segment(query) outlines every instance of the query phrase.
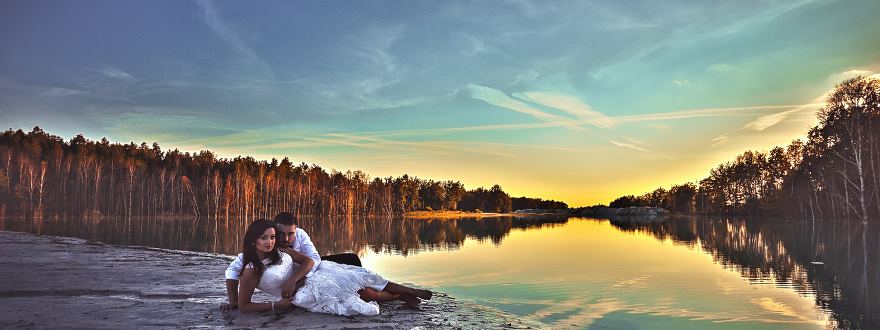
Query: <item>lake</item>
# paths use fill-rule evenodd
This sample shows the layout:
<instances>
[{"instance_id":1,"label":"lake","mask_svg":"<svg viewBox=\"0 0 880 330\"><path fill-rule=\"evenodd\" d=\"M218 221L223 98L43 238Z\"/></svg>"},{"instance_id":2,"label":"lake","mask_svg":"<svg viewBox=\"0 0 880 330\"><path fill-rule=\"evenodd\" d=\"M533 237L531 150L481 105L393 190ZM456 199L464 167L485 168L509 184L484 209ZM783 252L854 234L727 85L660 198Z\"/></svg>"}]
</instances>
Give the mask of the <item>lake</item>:
<instances>
[{"instance_id":1,"label":"lake","mask_svg":"<svg viewBox=\"0 0 880 330\"><path fill-rule=\"evenodd\" d=\"M664 219L518 218L497 218L442 220L371 218L303 218L299 223L310 235L322 254L355 251L361 255L365 266L393 281L416 284L448 293L454 297L496 308L559 328L708 328L791 329L818 328L880 328L880 227L845 221L820 222L692 217L669 217ZM110 243L229 254L237 254L246 223L234 220L176 219L28 219L0 219L0 229L49 235L70 236Z\"/></svg>"}]
</instances>

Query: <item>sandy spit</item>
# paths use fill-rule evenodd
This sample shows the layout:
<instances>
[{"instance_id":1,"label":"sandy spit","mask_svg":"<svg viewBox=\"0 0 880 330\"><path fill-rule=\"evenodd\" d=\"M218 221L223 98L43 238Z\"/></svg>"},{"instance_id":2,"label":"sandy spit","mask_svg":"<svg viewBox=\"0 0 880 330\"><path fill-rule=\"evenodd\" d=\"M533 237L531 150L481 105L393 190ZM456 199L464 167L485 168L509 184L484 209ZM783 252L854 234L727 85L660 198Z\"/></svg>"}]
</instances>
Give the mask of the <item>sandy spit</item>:
<instances>
[{"instance_id":1,"label":"sandy spit","mask_svg":"<svg viewBox=\"0 0 880 330\"><path fill-rule=\"evenodd\" d=\"M0 328L86 328L90 329L151 328L254 328L341 329L510 329L544 328L542 324L531 322L497 310L458 300L438 291L432 300L425 302L420 309L409 308L399 303L382 303L380 316L357 316L349 317L312 313L299 309L281 314L266 313L246 314L220 312L218 306L226 300L223 281L223 272L229 261L229 256L149 248L114 246L73 238L34 235L26 233L0 231ZM268 296L258 295L255 301L268 301Z\"/></svg>"}]
</instances>

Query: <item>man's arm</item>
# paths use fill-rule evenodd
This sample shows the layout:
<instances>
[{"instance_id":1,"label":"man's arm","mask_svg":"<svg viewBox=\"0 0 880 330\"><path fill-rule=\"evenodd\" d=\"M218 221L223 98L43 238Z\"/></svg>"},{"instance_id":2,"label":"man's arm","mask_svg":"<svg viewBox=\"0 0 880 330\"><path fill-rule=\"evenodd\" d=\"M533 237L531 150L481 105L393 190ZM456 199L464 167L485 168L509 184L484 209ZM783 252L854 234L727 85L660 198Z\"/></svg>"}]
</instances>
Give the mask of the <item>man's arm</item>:
<instances>
[{"instance_id":1,"label":"man's arm","mask_svg":"<svg viewBox=\"0 0 880 330\"><path fill-rule=\"evenodd\" d=\"M314 261L316 266L312 269L316 269L321 260L320 255L314 245L309 235L305 231L300 228L297 228L298 236L296 239L299 241L299 247L298 251Z\"/></svg>"},{"instance_id":2,"label":"man's arm","mask_svg":"<svg viewBox=\"0 0 880 330\"><path fill-rule=\"evenodd\" d=\"M221 310L225 311L235 309L238 307L238 290L239 280L234 280L226 279L226 288L228 299L228 304L221 304Z\"/></svg>"},{"instance_id":3,"label":"man's arm","mask_svg":"<svg viewBox=\"0 0 880 330\"><path fill-rule=\"evenodd\" d=\"M289 298L293 296L299 287L299 284L313 268L314 264L314 260L292 249L283 249L282 251L290 255L294 262L299 264L298 268L282 286L282 298Z\"/></svg>"}]
</instances>

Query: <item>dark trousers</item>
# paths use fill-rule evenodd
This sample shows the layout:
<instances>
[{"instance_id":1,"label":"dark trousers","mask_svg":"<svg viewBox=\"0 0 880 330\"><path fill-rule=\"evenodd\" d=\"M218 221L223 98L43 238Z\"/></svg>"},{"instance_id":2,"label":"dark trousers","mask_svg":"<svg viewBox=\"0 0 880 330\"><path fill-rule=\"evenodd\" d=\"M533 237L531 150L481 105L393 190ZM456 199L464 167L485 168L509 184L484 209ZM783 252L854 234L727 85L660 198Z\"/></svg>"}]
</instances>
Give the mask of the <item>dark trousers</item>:
<instances>
[{"instance_id":1,"label":"dark trousers","mask_svg":"<svg viewBox=\"0 0 880 330\"><path fill-rule=\"evenodd\" d=\"M337 254L325 256L321 256L321 259L324 260L335 262L335 263L351 265L355 266L362 267L361 261L357 255L353 253L340 253L342 254Z\"/></svg>"}]
</instances>

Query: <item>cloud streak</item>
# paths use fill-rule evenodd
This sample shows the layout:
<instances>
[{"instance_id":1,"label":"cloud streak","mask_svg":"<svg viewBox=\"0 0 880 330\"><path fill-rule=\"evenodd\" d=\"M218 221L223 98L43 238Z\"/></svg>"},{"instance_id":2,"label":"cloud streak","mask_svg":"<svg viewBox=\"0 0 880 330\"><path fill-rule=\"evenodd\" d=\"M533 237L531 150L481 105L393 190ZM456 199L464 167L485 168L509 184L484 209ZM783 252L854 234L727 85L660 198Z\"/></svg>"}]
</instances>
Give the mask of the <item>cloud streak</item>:
<instances>
[{"instance_id":1,"label":"cloud streak","mask_svg":"<svg viewBox=\"0 0 880 330\"><path fill-rule=\"evenodd\" d=\"M613 140L609 140L607 141L616 146L644 152L649 152L649 150L631 143L626 143L618 141Z\"/></svg>"},{"instance_id":2,"label":"cloud streak","mask_svg":"<svg viewBox=\"0 0 880 330\"><path fill-rule=\"evenodd\" d=\"M566 95L543 92L525 92L514 94L514 97L563 111L575 117L581 122L585 122L593 126L601 128L612 128L615 124L613 119L595 110L589 105L574 97Z\"/></svg>"},{"instance_id":3,"label":"cloud streak","mask_svg":"<svg viewBox=\"0 0 880 330\"><path fill-rule=\"evenodd\" d=\"M107 77L111 78L124 81L131 81L135 78L130 74L126 72L119 69L107 66L98 71Z\"/></svg>"},{"instance_id":4,"label":"cloud streak","mask_svg":"<svg viewBox=\"0 0 880 330\"><path fill-rule=\"evenodd\" d=\"M222 18L211 1L205 0L196 1L203 12L205 22L214 33L228 44L232 48L244 56L250 62L257 65L266 74L270 76L274 79L274 73L270 65L261 58L256 51L244 42L238 35Z\"/></svg>"},{"instance_id":5,"label":"cloud streak","mask_svg":"<svg viewBox=\"0 0 880 330\"><path fill-rule=\"evenodd\" d=\"M540 110L523 102L510 97L500 91L487 87L473 84L469 84L467 88L470 92L472 97L498 107L504 108L528 115L545 122L577 130L585 131L581 124L573 120L556 115L547 113Z\"/></svg>"}]
</instances>

